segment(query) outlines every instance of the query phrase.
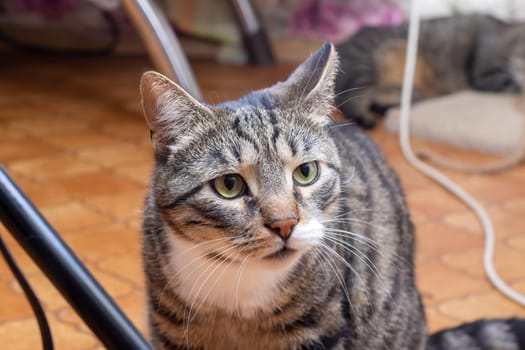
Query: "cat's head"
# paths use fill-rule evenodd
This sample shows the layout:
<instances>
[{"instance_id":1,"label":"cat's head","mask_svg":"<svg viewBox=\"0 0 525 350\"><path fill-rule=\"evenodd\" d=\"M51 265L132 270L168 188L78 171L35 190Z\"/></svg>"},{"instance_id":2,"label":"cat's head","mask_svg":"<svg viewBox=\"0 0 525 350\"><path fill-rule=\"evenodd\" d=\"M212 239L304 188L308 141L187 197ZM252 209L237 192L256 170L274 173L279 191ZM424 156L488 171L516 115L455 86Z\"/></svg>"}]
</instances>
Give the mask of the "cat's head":
<instances>
[{"instance_id":1,"label":"cat's head","mask_svg":"<svg viewBox=\"0 0 525 350\"><path fill-rule=\"evenodd\" d=\"M509 56L508 58L510 71L512 75L514 80L520 88L521 92L525 92L525 23L516 25L512 30L507 33L505 38L506 44L509 48Z\"/></svg>"},{"instance_id":2,"label":"cat's head","mask_svg":"<svg viewBox=\"0 0 525 350\"><path fill-rule=\"evenodd\" d=\"M505 24L502 31L497 31L485 32L480 38L480 43L476 49L474 60L475 64L474 78L479 78L473 85L478 89L490 91L511 92L513 93L525 90L525 24Z\"/></svg>"},{"instance_id":3,"label":"cat's head","mask_svg":"<svg viewBox=\"0 0 525 350\"><path fill-rule=\"evenodd\" d=\"M217 105L207 105L193 98L179 86L160 74L148 71L142 78L141 89L144 113L151 130L156 159L151 191L154 204L160 213L167 233L175 240L199 247L209 258L241 261L247 257L273 268L291 264L312 248L320 244L323 236L323 222L337 211L340 182L340 164L337 150L327 131L334 93L334 80L339 60L332 44L325 44L296 69L286 80L266 89L256 91L237 100Z\"/></svg>"}]
</instances>

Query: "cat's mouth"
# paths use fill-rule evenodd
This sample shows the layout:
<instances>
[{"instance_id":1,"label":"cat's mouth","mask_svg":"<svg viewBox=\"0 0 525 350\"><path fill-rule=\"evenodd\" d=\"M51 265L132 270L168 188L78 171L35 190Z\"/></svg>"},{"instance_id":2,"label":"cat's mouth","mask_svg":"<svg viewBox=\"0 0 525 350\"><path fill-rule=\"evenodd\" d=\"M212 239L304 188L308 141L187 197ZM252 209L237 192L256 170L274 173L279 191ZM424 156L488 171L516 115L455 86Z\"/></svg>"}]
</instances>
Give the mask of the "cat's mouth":
<instances>
[{"instance_id":1,"label":"cat's mouth","mask_svg":"<svg viewBox=\"0 0 525 350\"><path fill-rule=\"evenodd\" d=\"M277 251L265 256L263 259L268 260L281 260L286 258L292 255L297 252L295 249L291 249L285 245L282 248Z\"/></svg>"}]
</instances>

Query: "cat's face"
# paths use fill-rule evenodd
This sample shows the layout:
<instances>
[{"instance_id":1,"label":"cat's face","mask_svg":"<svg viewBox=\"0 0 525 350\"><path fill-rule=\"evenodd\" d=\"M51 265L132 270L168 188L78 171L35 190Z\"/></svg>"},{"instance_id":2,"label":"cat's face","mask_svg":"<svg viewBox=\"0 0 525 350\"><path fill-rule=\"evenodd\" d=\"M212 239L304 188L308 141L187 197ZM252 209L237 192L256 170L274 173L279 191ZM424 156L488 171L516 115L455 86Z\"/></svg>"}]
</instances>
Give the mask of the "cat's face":
<instances>
[{"instance_id":1,"label":"cat's face","mask_svg":"<svg viewBox=\"0 0 525 350\"><path fill-rule=\"evenodd\" d=\"M510 70L514 79L519 86L521 92L525 92L525 42L520 42L520 44L515 46L511 54L509 59L510 63ZM525 41L525 36L522 40Z\"/></svg>"},{"instance_id":2,"label":"cat's face","mask_svg":"<svg viewBox=\"0 0 525 350\"><path fill-rule=\"evenodd\" d=\"M476 74L483 78L483 84L477 87L490 91L515 92L524 91L525 83L525 24L508 25L503 32L485 33L481 40L481 44L478 48L476 54L476 59L478 66L478 70Z\"/></svg>"},{"instance_id":3,"label":"cat's face","mask_svg":"<svg viewBox=\"0 0 525 350\"><path fill-rule=\"evenodd\" d=\"M523 24L514 29L509 35L508 44L510 47L510 53L508 58L511 72L515 82L519 85L521 92L525 92L525 24Z\"/></svg>"},{"instance_id":4,"label":"cat's face","mask_svg":"<svg viewBox=\"0 0 525 350\"><path fill-rule=\"evenodd\" d=\"M174 241L191 248L196 246L208 259L243 262L249 259L269 268L278 268L290 265L315 246L322 244L323 223L337 211L340 185L338 152L326 129L333 96L333 82L337 61L333 47L327 44L297 69L289 79L270 88L253 93L237 101L214 106L203 105L190 97L178 86L157 73L146 73L142 82L143 103L147 120L152 130L157 160L152 185L155 202L161 214L165 228Z\"/></svg>"}]
</instances>

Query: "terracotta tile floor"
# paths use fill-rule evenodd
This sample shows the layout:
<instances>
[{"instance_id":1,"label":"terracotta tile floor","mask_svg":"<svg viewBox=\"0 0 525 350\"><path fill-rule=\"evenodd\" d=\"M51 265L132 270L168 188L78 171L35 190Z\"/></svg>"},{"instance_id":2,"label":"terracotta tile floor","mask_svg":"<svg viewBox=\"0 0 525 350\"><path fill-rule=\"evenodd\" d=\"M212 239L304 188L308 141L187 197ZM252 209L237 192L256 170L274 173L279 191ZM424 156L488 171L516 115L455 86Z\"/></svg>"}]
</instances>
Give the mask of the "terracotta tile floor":
<instances>
[{"instance_id":1,"label":"terracotta tile floor","mask_svg":"<svg viewBox=\"0 0 525 350\"><path fill-rule=\"evenodd\" d=\"M107 58L73 59L3 55L0 70L0 161L56 229L139 328L144 331L143 283L139 254L139 237L142 201L152 161L147 128L139 110L138 82L141 72L151 67L146 58ZM418 232L417 277L429 317L429 328L433 330L482 317L525 316L525 310L502 297L485 279L481 267L483 240L479 226L469 211L453 197L408 166L400 154L395 137L377 129L371 135L381 146L393 166L400 174ZM521 293L525 292L525 168L521 166L500 174L479 176L450 173L451 177L479 198L493 219L497 235L496 267L502 277ZM6 240L42 301L48 314L57 349L99 349L101 345L4 229L0 228ZM205 94L213 103L236 97L249 90L267 85L285 76L292 66L270 68L228 67L196 61L195 68ZM0 344L9 344L8 349L37 349L40 345L39 335L30 309L4 263L0 261ZM485 157L459 152L468 161L482 161ZM454 151L439 146L440 151L450 154Z\"/></svg>"}]
</instances>

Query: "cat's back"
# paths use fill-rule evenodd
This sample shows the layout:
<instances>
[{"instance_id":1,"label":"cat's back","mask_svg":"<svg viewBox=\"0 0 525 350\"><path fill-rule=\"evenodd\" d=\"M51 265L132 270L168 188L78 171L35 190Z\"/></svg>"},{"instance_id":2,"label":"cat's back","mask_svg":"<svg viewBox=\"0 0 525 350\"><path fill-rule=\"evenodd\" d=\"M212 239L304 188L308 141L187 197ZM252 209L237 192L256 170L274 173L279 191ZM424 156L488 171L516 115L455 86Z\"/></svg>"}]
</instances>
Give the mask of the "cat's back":
<instances>
[{"instance_id":1,"label":"cat's back","mask_svg":"<svg viewBox=\"0 0 525 350\"><path fill-rule=\"evenodd\" d=\"M419 49L423 51L430 58L445 59L445 54L454 57L458 57L464 59L469 52L476 46L481 38L488 33L492 33L497 32L504 28L503 23L495 18L482 15L458 16L430 19L421 22L419 45ZM461 66L457 68L465 68Z\"/></svg>"},{"instance_id":2,"label":"cat's back","mask_svg":"<svg viewBox=\"0 0 525 350\"><path fill-rule=\"evenodd\" d=\"M404 195L397 175L390 166L378 146L358 126L345 123L334 122L330 127L330 133L338 149L342 164L342 169L343 175L347 180L345 184L346 197L349 197L348 193L356 193L360 192L360 196L366 196L368 201L373 201L375 196L380 208L376 207L384 213L396 213L396 215L408 215L408 211L404 200ZM389 199L387 202L385 198Z\"/></svg>"},{"instance_id":3,"label":"cat's back","mask_svg":"<svg viewBox=\"0 0 525 350\"><path fill-rule=\"evenodd\" d=\"M391 344L391 349L419 349L425 333L425 326L420 299L414 284L413 270L409 262L413 261L414 232L409 213L398 177L391 168L376 144L358 127L354 125L335 123L330 126L330 133L337 147L341 163L342 190L343 198L341 199L342 211L341 218L348 218L341 223L341 230L352 233L347 239L359 257L347 256L357 277L352 280L351 292L356 303L354 323L365 333L355 338L352 349L376 349L383 348L384 344ZM373 291L374 304L379 312L368 313L366 307L360 308L358 300L370 298L370 291ZM391 332L405 336L390 339ZM373 266L381 266L381 272L376 274ZM407 328L399 324L413 325Z\"/></svg>"},{"instance_id":4,"label":"cat's back","mask_svg":"<svg viewBox=\"0 0 525 350\"><path fill-rule=\"evenodd\" d=\"M470 47L471 43L475 42L477 36L489 32L497 31L504 28L504 23L493 17L482 15L459 15L451 17L442 17L422 20L420 25L419 40L419 48L424 51L429 50L437 50L432 53L437 54L448 47L464 49ZM405 23L398 26L376 26L364 27L348 40L338 45L337 50L341 56L342 66L361 64L355 59L363 59L374 57L375 52L383 47L393 41L401 41L406 42L408 33L408 24Z\"/></svg>"},{"instance_id":5,"label":"cat's back","mask_svg":"<svg viewBox=\"0 0 525 350\"><path fill-rule=\"evenodd\" d=\"M422 59L432 68L434 76L440 79L435 83L440 85L440 92L445 93L461 90L469 87L467 74L468 66L471 65L480 42L486 34L496 32L500 30L502 23L493 17L481 15L459 16L426 20L421 23L420 39L418 47Z\"/></svg>"}]
</instances>

